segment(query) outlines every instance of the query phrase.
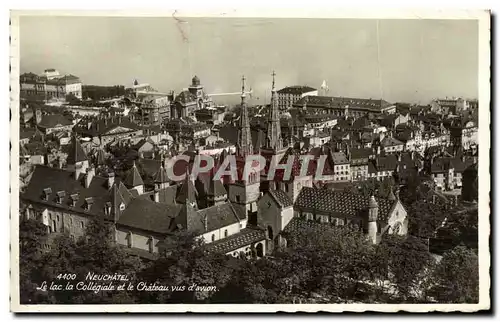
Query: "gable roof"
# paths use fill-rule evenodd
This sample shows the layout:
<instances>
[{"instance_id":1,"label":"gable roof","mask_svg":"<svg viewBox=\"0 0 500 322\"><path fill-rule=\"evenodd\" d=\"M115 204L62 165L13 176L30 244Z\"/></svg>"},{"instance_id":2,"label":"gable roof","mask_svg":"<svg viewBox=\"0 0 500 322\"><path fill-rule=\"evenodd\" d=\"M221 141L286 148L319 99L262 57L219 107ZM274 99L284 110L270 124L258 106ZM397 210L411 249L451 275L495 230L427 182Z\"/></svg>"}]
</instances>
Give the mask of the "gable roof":
<instances>
[{"instance_id":1,"label":"gable roof","mask_svg":"<svg viewBox=\"0 0 500 322\"><path fill-rule=\"evenodd\" d=\"M243 228L239 233L235 234L223 239L220 239L205 246L208 252L222 253L224 254L254 243L266 239L266 235L264 231L259 229Z\"/></svg>"},{"instance_id":2,"label":"gable roof","mask_svg":"<svg viewBox=\"0 0 500 322\"><path fill-rule=\"evenodd\" d=\"M326 189L319 189L307 187L304 187L301 191L295 202L294 207L304 211L327 213L334 216L352 218L360 216L360 212L366 210L369 204L370 198L365 196L346 192L337 192ZM379 220L386 220L395 202L387 199L380 198L376 198L379 208L378 216Z\"/></svg>"},{"instance_id":3,"label":"gable roof","mask_svg":"<svg viewBox=\"0 0 500 322\"><path fill-rule=\"evenodd\" d=\"M68 147L68 156L66 160L67 164L73 165L77 163L78 162L82 162L88 160L87 156L80 143L76 136L72 136L71 143Z\"/></svg>"},{"instance_id":4,"label":"gable roof","mask_svg":"<svg viewBox=\"0 0 500 322\"><path fill-rule=\"evenodd\" d=\"M159 203L143 198L134 198L131 203L127 206L117 223L119 225L159 234L163 234L171 232L173 228L172 224L175 218L178 214L181 208L181 205L170 205L163 203Z\"/></svg>"},{"instance_id":5,"label":"gable roof","mask_svg":"<svg viewBox=\"0 0 500 322\"><path fill-rule=\"evenodd\" d=\"M60 126L67 126L72 125L72 121L60 114L46 114L44 115L43 115L41 120L37 125L38 127L45 128L54 128L59 125Z\"/></svg>"},{"instance_id":6,"label":"gable roof","mask_svg":"<svg viewBox=\"0 0 500 322\"><path fill-rule=\"evenodd\" d=\"M277 91L278 94L288 94L299 95L314 91L316 91L316 89L309 86L295 85L293 86L288 86Z\"/></svg>"},{"instance_id":7,"label":"gable roof","mask_svg":"<svg viewBox=\"0 0 500 322\"><path fill-rule=\"evenodd\" d=\"M136 163L134 162L133 166L128 172L126 177L124 181L124 183L128 188L132 188L138 186L144 185L144 183L140 174L136 166Z\"/></svg>"},{"instance_id":8,"label":"gable roof","mask_svg":"<svg viewBox=\"0 0 500 322\"><path fill-rule=\"evenodd\" d=\"M94 176L88 188L86 188L83 178L79 180L75 180L73 172L61 169L37 165L34 171L31 179L26 189L25 193L21 195L21 198L35 203L63 209L73 212L83 213L96 216L99 215L104 215L105 204L112 201L112 190L108 189L107 177ZM85 208L85 203L87 198L92 198L93 202L92 206L88 212ZM64 196L60 203L57 202L58 192L64 192ZM46 188L50 188L50 192L46 201L43 197ZM75 206L72 205L72 195L78 195Z\"/></svg>"},{"instance_id":9,"label":"gable roof","mask_svg":"<svg viewBox=\"0 0 500 322\"><path fill-rule=\"evenodd\" d=\"M197 211L197 218L200 219L196 222L199 229L197 230L207 232L217 230L239 222L240 220L238 216L231 203L227 202L225 203L202 209ZM207 221L207 228L205 231L205 217Z\"/></svg>"},{"instance_id":10,"label":"gable roof","mask_svg":"<svg viewBox=\"0 0 500 322\"><path fill-rule=\"evenodd\" d=\"M293 206L293 204L290 198L284 191L280 190L269 190L270 195L276 202L280 207L281 208L285 208Z\"/></svg>"}]
</instances>

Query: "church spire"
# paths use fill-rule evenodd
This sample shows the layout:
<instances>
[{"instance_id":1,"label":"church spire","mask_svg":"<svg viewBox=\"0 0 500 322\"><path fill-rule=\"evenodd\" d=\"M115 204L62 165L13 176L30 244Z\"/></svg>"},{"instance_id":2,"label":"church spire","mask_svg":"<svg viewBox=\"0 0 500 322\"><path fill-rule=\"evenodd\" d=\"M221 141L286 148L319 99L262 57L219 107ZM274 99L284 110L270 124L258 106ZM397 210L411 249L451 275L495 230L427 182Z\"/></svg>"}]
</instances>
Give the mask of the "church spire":
<instances>
[{"instance_id":1,"label":"church spire","mask_svg":"<svg viewBox=\"0 0 500 322\"><path fill-rule=\"evenodd\" d=\"M267 134L266 147L275 150L279 150L283 148L283 144L281 134L280 117L279 119L278 103L276 95L275 80L276 73L273 70L272 77L273 77L272 88L271 104L269 113L267 129Z\"/></svg>"},{"instance_id":2,"label":"church spire","mask_svg":"<svg viewBox=\"0 0 500 322\"><path fill-rule=\"evenodd\" d=\"M247 156L253 154L253 149L251 137L249 117L247 107L246 101L245 84L245 78L243 75L242 80L241 105L241 113L238 131L237 149L237 155L242 157Z\"/></svg>"}]
</instances>

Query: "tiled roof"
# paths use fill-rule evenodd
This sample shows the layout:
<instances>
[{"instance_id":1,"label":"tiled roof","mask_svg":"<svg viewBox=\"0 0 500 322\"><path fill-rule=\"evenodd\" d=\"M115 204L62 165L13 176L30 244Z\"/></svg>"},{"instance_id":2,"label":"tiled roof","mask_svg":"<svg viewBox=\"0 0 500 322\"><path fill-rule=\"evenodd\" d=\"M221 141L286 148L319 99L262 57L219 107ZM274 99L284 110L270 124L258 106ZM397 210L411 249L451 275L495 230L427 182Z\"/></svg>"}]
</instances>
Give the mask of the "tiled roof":
<instances>
[{"instance_id":1,"label":"tiled roof","mask_svg":"<svg viewBox=\"0 0 500 322\"><path fill-rule=\"evenodd\" d=\"M163 203L157 203L153 201L142 198L134 198L122 213L118 220L117 225L138 229L149 232L163 234L171 232L174 227L172 224L173 220L178 214L182 206L178 205L170 205Z\"/></svg>"},{"instance_id":2,"label":"tiled roof","mask_svg":"<svg viewBox=\"0 0 500 322\"><path fill-rule=\"evenodd\" d=\"M135 161L133 167L129 170L127 175L124 181L124 183L127 187L132 188L138 186L144 185L144 183L140 174L136 166Z\"/></svg>"},{"instance_id":3,"label":"tiled roof","mask_svg":"<svg viewBox=\"0 0 500 322\"><path fill-rule=\"evenodd\" d=\"M21 128L19 133L20 137L19 137L22 141L22 139L26 139L34 137L35 133L35 129L31 128Z\"/></svg>"},{"instance_id":4,"label":"tiled roof","mask_svg":"<svg viewBox=\"0 0 500 322\"><path fill-rule=\"evenodd\" d=\"M184 204L189 202L190 203L196 203L197 197L197 192L192 180L191 181L190 176L187 172L184 182L181 184L176 197L176 202L179 203Z\"/></svg>"},{"instance_id":5,"label":"tiled roof","mask_svg":"<svg viewBox=\"0 0 500 322\"><path fill-rule=\"evenodd\" d=\"M190 92L186 90L187 91L183 91L177 95L174 101L177 102L182 103L180 104L185 105L191 103L196 102L196 96L194 95Z\"/></svg>"},{"instance_id":6,"label":"tiled roof","mask_svg":"<svg viewBox=\"0 0 500 322\"><path fill-rule=\"evenodd\" d=\"M403 145L404 143L392 137L385 137L381 142L381 144L383 147L394 146Z\"/></svg>"},{"instance_id":7,"label":"tiled roof","mask_svg":"<svg viewBox=\"0 0 500 322\"><path fill-rule=\"evenodd\" d=\"M176 200L175 202L178 187L177 185L173 185L162 189L158 189L159 201L161 203L165 203L171 205L176 205ZM150 191L142 194L137 197L140 198L150 200L154 200L154 197L155 191Z\"/></svg>"},{"instance_id":8,"label":"tiled roof","mask_svg":"<svg viewBox=\"0 0 500 322\"><path fill-rule=\"evenodd\" d=\"M199 231L213 231L239 222L240 220L232 206L232 204L228 202L203 209L197 211L197 215L199 219L198 226L199 224ZM207 221L207 229L205 230L204 223L205 217Z\"/></svg>"},{"instance_id":9,"label":"tiled roof","mask_svg":"<svg viewBox=\"0 0 500 322\"><path fill-rule=\"evenodd\" d=\"M269 192L272 197L278 204L281 208L285 208L293 206L293 204L290 198L284 191L280 190L269 190Z\"/></svg>"},{"instance_id":10,"label":"tiled roof","mask_svg":"<svg viewBox=\"0 0 500 322\"><path fill-rule=\"evenodd\" d=\"M322 223L315 221L308 220L299 218L300 217L293 217L283 231L284 236L294 236L298 232L305 230L305 229L310 230L323 232L325 231L329 231L333 232L346 229L352 229L347 226L334 226L329 223Z\"/></svg>"},{"instance_id":11,"label":"tiled roof","mask_svg":"<svg viewBox=\"0 0 500 322\"><path fill-rule=\"evenodd\" d=\"M139 130L139 126L133 122L127 117L120 116L116 117L101 118L93 117L87 116L89 117L84 117L73 127L73 131L83 136L91 136L93 137L101 135L106 135L112 130L118 127L128 129L130 132Z\"/></svg>"},{"instance_id":12,"label":"tiled roof","mask_svg":"<svg viewBox=\"0 0 500 322\"><path fill-rule=\"evenodd\" d=\"M37 125L38 127L45 128L54 128L57 126L65 126L72 125L72 122L64 116L60 114L45 114L44 116L43 114L41 121Z\"/></svg>"},{"instance_id":13,"label":"tiled roof","mask_svg":"<svg viewBox=\"0 0 500 322\"><path fill-rule=\"evenodd\" d=\"M266 233L262 230L247 228L243 228L239 233L235 234L223 239L218 240L205 246L209 252L224 253L224 254L259 241L266 240Z\"/></svg>"},{"instance_id":14,"label":"tiled roof","mask_svg":"<svg viewBox=\"0 0 500 322\"><path fill-rule=\"evenodd\" d=\"M327 213L341 217L349 217L353 218L359 216L361 211L367 210L370 198L365 196L346 192L336 192L325 189L320 189L304 187L301 191L295 203L295 208L301 210ZM385 220L387 217L394 203L387 199L377 198L377 200L379 207L379 220Z\"/></svg>"},{"instance_id":15,"label":"tiled roof","mask_svg":"<svg viewBox=\"0 0 500 322\"><path fill-rule=\"evenodd\" d=\"M347 105L351 108L363 109L370 110L379 111L383 108L390 106L390 103L384 100L363 99L355 98L339 97L317 96L307 96L302 98L295 103L294 106L301 107L305 104L308 106L321 107L325 108L326 107L342 109Z\"/></svg>"},{"instance_id":16,"label":"tiled roof","mask_svg":"<svg viewBox=\"0 0 500 322\"><path fill-rule=\"evenodd\" d=\"M372 153L373 152L371 148L361 148L359 149L351 149L350 151L351 155L351 159L367 159Z\"/></svg>"},{"instance_id":17,"label":"tiled roof","mask_svg":"<svg viewBox=\"0 0 500 322\"><path fill-rule=\"evenodd\" d=\"M314 91L316 91L317 90L309 86L304 86L296 85L294 86L289 86L281 89L276 92L279 94L288 94L299 95Z\"/></svg>"},{"instance_id":18,"label":"tiled roof","mask_svg":"<svg viewBox=\"0 0 500 322\"><path fill-rule=\"evenodd\" d=\"M392 154L391 155L379 156L376 157L376 169L379 171L394 171L396 168L398 162L398 158L396 155Z\"/></svg>"},{"instance_id":19,"label":"tiled roof","mask_svg":"<svg viewBox=\"0 0 500 322\"><path fill-rule=\"evenodd\" d=\"M66 170L39 165L35 167L34 172L25 192L20 198L53 207L64 209L73 212L86 213L92 215L104 215L104 211L106 202L113 201L113 189L108 189L107 178L98 176L94 176L88 188L86 187L82 176L79 180L75 180L74 173ZM123 186L123 189L116 188L120 191L120 200L116 201L127 203L130 197L128 192L122 184L115 182L115 187ZM93 198L93 204L89 212L85 208L86 198ZM50 192L46 201L43 197L46 188L50 188ZM57 202L58 193L64 192L64 195L60 203ZM72 206L72 195L77 195L75 206Z\"/></svg>"},{"instance_id":20,"label":"tiled roof","mask_svg":"<svg viewBox=\"0 0 500 322\"><path fill-rule=\"evenodd\" d=\"M332 152L331 154L333 161L334 164L337 165L344 164L348 164L349 162L344 152Z\"/></svg>"},{"instance_id":21,"label":"tiled roof","mask_svg":"<svg viewBox=\"0 0 500 322\"><path fill-rule=\"evenodd\" d=\"M71 140L71 144L67 147L68 154L67 161L66 159L67 164L75 164L76 162L80 162L84 161L88 159L85 152L82 147L78 139L74 136L73 136Z\"/></svg>"},{"instance_id":22,"label":"tiled roof","mask_svg":"<svg viewBox=\"0 0 500 322\"><path fill-rule=\"evenodd\" d=\"M155 183L164 183L169 182L168 176L167 174L167 170L161 165L155 175L154 180Z\"/></svg>"}]
</instances>

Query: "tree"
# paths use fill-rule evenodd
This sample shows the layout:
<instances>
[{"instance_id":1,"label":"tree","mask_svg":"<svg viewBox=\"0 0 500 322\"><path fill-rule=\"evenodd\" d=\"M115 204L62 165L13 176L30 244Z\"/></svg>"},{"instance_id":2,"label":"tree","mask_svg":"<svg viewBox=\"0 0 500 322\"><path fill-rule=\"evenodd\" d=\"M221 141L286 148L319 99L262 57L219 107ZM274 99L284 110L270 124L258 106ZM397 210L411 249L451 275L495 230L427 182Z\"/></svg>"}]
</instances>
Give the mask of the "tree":
<instances>
[{"instance_id":1,"label":"tree","mask_svg":"<svg viewBox=\"0 0 500 322\"><path fill-rule=\"evenodd\" d=\"M39 269L43 264L41 251L44 240L45 241L47 233L46 227L41 223L35 220L30 219L30 220L23 219L20 221L19 232L19 268L20 290L20 303L25 304L46 303L48 300L44 294L35 289L40 285L36 282Z\"/></svg>"},{"instance_id":2,"label":"tree","mask_svg":"<svg viewBox=\"0 0 500 322\"><path fill-rule=\"evenodd\" d=\"M426 279L428 270L432 265L433 259L428 251L427 245L420 238L412 237L402 238L398 236L385 236L378 248L376 256L386 268L387 276L393 283L397 291L398 295L402 301L413 301L421 296L421 282Z\"/></svg>"},{"instance_id":3,"label":"tree","mask_svg":"<svg viewBox=\"0 0 500 322\"><path fill-rule=\"evenodd\" d=\"M407 206L407 210L409 222L409 232L411 235L425 238L429 238L434 237L436 231L441 225L445 219L448 213L448 211L443 205L430 203L424 200L419 200Z\"/></svg>"},{"instance_id":4,"label":"tree","mask_svg":"<svg viewBox=\"0 0 500 322\"><path fill-rule=\"evenodd\" d=\"M478 303L479 299L479 264L477 254L472 250L464 246L458 246L444 255L433 274L433 285L427 295L432 296L439 302L450 303Z\"/></svg>"},{"instance_id":5,"label":"tree","mask_svg":"<svg viewBox=\"0 0 500 322\"><path fill-rule=\"evenodd\" d=\"M138 292L137 296L142 303L199 303L207 301L217 290L221 289L229 279L232 269L230 264L231 258L221 254L207 252L201 240L193 233L181 231L171 235L162 242L161 249L161 257L153 262L139 273L139 279L149 284L156 283L170 288L169 292ZM188 289L192 285L202 287L202 289ZM216 287L213 289L203 289L203 287Z\"/></svg>"},{"instance_id":6,"label":"tree","mask_svg":"<svg viewBox=\"0 0 500 322\"><path fill-rule=\"evenodd\" d=\"M76 284L80 282L87 283L86 279L87 273L104 274L126 274L130 280L134 280L136 272L140 270L142 265L138 258L129 256L117 245L113 241L112 236L114 235L112 225L100 219L94 219L87 227L85 236L76 241L64 233L55 237L52 242L50 251L44 253L40 261L44 263L38 267L39 273L34 277L34 281L38 286L45 281L49 286L51 282L66 285L67 280L61 278L61 274L75 274L77 279L71 280L74 288L70 290L47 291L48 303L69 304L113 303L115 298L122 303L127 299L128 303L134 303L135 299L118 291L84 291L76 289ZM108 284L108 282L95 282L101 285Z\"/></svg>"}]
</instances>

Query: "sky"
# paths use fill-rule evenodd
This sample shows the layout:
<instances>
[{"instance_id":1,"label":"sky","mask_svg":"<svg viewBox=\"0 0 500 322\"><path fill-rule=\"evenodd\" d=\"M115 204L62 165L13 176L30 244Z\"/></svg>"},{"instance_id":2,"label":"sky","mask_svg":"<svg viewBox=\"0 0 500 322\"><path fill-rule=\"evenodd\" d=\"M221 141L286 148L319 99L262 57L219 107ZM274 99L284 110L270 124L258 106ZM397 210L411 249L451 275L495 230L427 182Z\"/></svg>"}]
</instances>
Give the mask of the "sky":
<instances>
[{"instance_id":1,"label":"sky","mask_svg":"<svg viewBox=\"0 0 500 322\"><path fill-rule=\"evenodd\" d=\"M269 102L273 69L276 73L276 85L278 89L290 85L307 85L317 88L326 80L330 96L382 99L392 102L429 103L433 98L449 96L478 98L478 23L474 20L427 20L421 19L401 20L253 18L182 18L181 22L171 17L97 17L21 16L20 21L20 56L21 72L43 73L45 68L56 68L63 74L78 75L84 84L131 86L135 78L141 83L148 83L161 92L178 91L189 86L192 77L197 74L208 93L237 92L241 90L241 76L245 75L248 87L253 89L252 101L256 104ZM238 102L239 95L217 97L215 102L226 103Z\"/></svg>"}]
</instances>

